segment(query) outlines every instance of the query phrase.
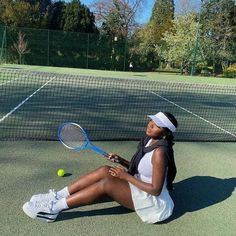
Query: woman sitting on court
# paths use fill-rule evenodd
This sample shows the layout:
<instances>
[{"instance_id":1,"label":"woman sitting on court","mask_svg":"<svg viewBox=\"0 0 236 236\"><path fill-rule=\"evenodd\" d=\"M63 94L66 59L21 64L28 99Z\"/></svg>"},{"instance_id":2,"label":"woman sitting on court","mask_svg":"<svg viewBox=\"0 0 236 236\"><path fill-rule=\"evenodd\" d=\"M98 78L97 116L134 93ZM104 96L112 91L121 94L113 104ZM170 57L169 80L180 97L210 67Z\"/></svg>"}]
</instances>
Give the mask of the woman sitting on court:
<instances>
[{"instance_id":1,"label":"woman sitting on court","mask_svg":"<svg viewBox=\"0 0 236 236\"><path fill-rule=\"evenodd\" d=\"M83 205L90 204L98 200L101 196L107 195L120 204L125 207L136 211L136 212L143 222L150 223L160 222L170 217L173 211L174 204L168 192L173 189L172 184L176 174L176 169L173 152L173 136L172 132L175 132L178 124L174 116L167 112L160 112L156 114L148 116L152 119L148 123L146 130L146 136L141 139L136 152L130 162L115 154L109 155L109 160L113 162L118 162L122 163L123 167L119 166L114 167L108 166L104 166L93 171L81 177L77 180L59 191L49 190L49 193L33 195L30 200L23 205L24 212L31 218L43 220L50 222L54 222L60 212L69 208L74 208Z\"/></svg>"}]
</instances>

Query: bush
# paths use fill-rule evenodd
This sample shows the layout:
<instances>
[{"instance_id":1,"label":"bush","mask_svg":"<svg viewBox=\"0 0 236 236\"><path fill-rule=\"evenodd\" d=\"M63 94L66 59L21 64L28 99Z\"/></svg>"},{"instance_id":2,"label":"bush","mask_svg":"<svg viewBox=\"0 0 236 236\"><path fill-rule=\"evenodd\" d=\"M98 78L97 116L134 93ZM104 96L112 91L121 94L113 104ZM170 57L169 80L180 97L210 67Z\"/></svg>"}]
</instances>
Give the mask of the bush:
<instances>
[{"instance_id":1,"label":"bush","mask_svg":"<svg viewBox=\"0 0 236 236\"><path fill-rule=\"evenodd\" d=\"M236 78L236 63L234 64L233 64L224 70L223 75L224 73L224 77L232 78Z\"/></svg>"}]
</instances>

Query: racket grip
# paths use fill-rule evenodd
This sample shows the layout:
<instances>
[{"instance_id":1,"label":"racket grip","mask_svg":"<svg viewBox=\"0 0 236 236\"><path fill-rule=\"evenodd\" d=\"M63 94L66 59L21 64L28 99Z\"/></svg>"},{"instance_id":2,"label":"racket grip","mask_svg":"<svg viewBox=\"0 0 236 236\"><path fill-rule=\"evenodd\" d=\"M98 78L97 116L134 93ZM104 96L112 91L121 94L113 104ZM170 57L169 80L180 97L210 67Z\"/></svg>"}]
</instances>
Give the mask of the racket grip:
<instances>
[{"instance_id":1,"label":"racket grip","mask_svg":"<svg viewBox=\"0 0 236 236\"><path fill-rule=\"evenodd\" d=\"M94 145L91 146L92 150L101 155L102 155L107 158L109 157L109 154L100 148ZM126 160L120 157L119 159L114 162L118 163L127 168L129 167L129 161Z\"/></svg>"},{"instance_id":2,"label":"racket grip","mask_svg":"<svg viewBox=\"0 0 236 236\"><path fill-rule=\"evenodd\" d=\"M109 157L109 154L105 152L105 151L98 147L94 145L92 147L93 151L94 151L99 154L102 155L107 158Z\"/></svg>"},{"instance_id":3,"label":"racket grip","mask_svg":"<svg viewBox=\"0 0 236 236\"><path fill-rule=\"evenodd\" d=\"M129 168L129 166L130 162L120 157L118 163L127 168Z\"/></svg>"}]
</instances>

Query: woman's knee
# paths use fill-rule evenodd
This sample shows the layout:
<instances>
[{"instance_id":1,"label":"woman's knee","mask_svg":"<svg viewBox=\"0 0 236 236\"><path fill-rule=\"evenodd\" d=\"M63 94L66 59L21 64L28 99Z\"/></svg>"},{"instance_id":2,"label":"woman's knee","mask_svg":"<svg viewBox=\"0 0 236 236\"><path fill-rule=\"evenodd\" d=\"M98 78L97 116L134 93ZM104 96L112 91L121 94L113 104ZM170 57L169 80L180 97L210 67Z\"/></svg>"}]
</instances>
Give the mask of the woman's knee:
<instances>
[{"instance_id":1,"label":"woman's knee","mask_svg":"<svg viewBox=\"0 0 236 236\"><path fill-rule=\"evenodd\" d=\"M107 177L101 180L101 185L103 190L106 194L110 195L110 194L114 189L115 184L114 181L115 181L114 178L109 176L110 177Z\"/></svg>"},{"instance_id":2,"label":"woman's knee","mask_svg":"<svg viewBox=\"0 0 236 236\"><path fill-rule=\"evenodd\" d=\"M104 166L103 166L98 169L100 174L105 177L107 176L111 176L110 175L109 171L110 167L106 165Z\"/></svg>"}]
</instances>

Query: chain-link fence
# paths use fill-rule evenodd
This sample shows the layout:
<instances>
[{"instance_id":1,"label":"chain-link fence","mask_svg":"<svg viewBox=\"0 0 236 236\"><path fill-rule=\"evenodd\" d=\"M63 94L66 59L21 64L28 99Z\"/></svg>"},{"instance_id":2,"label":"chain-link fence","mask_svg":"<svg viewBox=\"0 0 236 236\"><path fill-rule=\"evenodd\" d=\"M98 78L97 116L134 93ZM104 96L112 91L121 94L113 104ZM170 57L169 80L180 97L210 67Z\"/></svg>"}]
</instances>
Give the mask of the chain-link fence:
<instances>
[{"instance_id":1,"label":"chain-link fence","mask_svg":"<svg viewBox=\"0 0 236 236\"><path fill-rule=\"evenodd\" d=\"M93 69L118 70L128 70L128 47L126 39L120 39L116 37L112 38L105 35L72 32L68 32L40 29L16 28L4 26L0 26L0 58L1 62L32 65L53 66L71 67Z\"/></svg>"}]
</instances>

